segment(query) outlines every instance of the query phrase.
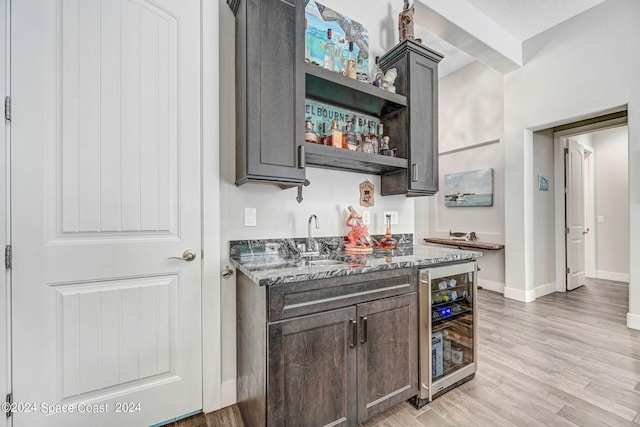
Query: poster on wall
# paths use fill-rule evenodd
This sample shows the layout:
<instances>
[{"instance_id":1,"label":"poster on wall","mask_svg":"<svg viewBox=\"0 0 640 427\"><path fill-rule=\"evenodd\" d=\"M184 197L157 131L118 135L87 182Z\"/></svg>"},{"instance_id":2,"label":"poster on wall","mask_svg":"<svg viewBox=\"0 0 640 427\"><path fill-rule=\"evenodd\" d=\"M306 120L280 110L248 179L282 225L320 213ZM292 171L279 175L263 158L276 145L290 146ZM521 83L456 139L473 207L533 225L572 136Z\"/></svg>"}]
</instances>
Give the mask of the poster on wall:
<instances>
[{"instance_id":1,"label":"poster on wall","mask_svg":"<svg viewBox=\"0 0 640 427\"><path fill-rule=\"evenodd\" d=\"M493 168L476 170L450 174L446 174L444 186L445 192L445 207L465 207L488 206L493 206Z\"/></svg>"},{"instance_id":2,"label":"poster on wall","mask_svg":"<svg viewBox=\"0 0 640 427\"><path fill-rule=\"evenodd\" d=\"M353 42L355 55L362 58L364 67L369 68L369 37L367 28L356 21L340 13L313 0L306 0L305 15L307 22L307 32L309 36L305 43L309 43L309 50L310 62L320 66L324 61L324 47L328 41L327 34L328 29L332 29L332 40L335 45L337 57L347 59L349 41Z\"/></svg>"}]
</instances>

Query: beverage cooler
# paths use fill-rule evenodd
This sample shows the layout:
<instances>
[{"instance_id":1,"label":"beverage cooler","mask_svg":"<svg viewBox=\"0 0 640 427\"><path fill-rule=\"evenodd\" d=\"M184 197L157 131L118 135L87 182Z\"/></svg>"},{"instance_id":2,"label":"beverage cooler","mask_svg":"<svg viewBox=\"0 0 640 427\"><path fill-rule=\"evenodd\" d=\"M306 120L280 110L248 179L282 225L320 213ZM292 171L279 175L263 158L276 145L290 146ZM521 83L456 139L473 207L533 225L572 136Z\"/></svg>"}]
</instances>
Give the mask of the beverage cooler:
<instances>
[{"instance_id":1,"label":"beverage cooler","mask_svg":"<svg viewBox=\"0 0 640 427\"><path fill-rule=\"evenodd\" d=\"M420 270L419 280L420 364L420 391L414 403L419 407L432 400L451 389L473 378L477 367L476 314L476 284L477 266L475 262L450 265Z\"/></svg>"}]
</instances>

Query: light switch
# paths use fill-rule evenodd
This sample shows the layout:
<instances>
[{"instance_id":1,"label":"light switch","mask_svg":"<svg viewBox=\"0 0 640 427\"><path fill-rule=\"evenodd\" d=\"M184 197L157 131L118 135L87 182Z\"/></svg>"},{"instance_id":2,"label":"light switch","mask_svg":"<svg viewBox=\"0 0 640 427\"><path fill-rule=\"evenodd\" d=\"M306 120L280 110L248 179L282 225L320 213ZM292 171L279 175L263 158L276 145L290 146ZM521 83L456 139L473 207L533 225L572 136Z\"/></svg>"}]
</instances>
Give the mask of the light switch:
<instances>
[{"instance_id":1,"label":"light switch","mask_svg":"<svg viewBox=\"0 0 640 427\"><path fill-rule=\"evenodd\" d=\"M255 227L257 223L257 212L256 208L244 208L244 226L247 227Z\"/></svg>"},{"instance_id":2,"label":"light switch","mask_svg":"<svg viewBox=\"0 0 640 427\"><path fill-rule=\"evenodd\" d=\"M369 225L371 221L370 210L367 209L363 209L362 212L362 221L364 225Z\"/></svg>"},{"instance_id":3,"label":"light switch","mask_svg":"<svg viewBox=\"0 0 640 427\"><path fill-rule=\"evenodd\" d=\"M597 223L602 224L606 223L605 222L604 216L597 216Z\"/></svg>"},{"instance_id":4,"label":"light switch","mask_svg":"<svg viewBox=\"0 0 640 427\"><path fill-rule=\"evenodd\" d=\"M398 212L396 211L384 211L384 224L386 224L386 217L387 215L391 215L390 221L391 223L391 225L397 225L398 223Z\"/></svg>"}]
</instances>

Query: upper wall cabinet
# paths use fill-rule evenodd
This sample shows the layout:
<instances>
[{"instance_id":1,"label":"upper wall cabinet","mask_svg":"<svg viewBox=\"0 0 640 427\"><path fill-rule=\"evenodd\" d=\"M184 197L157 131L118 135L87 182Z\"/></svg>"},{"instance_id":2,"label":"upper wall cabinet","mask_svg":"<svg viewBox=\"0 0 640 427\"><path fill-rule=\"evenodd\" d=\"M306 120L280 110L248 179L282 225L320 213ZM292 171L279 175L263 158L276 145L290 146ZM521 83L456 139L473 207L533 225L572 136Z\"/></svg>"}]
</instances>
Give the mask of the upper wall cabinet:
<instances>
[{"instance_id":1,"label":"upper wall cabinet","mask_svg":"<svg viewBox=\"0 0 640 427\"><path fill-rule=\"evenodd\" d=\"M431 195L438 192L438 81L437 64L442 60L443 56L419 43L409 40L405 40L383 56L380 60L380 66L384 72L391 68L396 68L398 73L396 84L398 93L406 94L408 106L387 122L388 133L397 136L398 157L408 158L408 168L384 175L381 180L381 195L404 194L411 196Z\"/></svg>"},{"instance_id":2,"label":"upper wall cabinet","mask_svg":"<svg viewBox=\"0 0 640 427\"><path fill-rule=\"evenodd\" d=\"M304 104L305 90L304 71L300 70L304 62L304 0L226 0L236 16L236 185L248 182L266 182L284 185L299 185L305 181L304 132Z\"/></svg>"}]
</instances>

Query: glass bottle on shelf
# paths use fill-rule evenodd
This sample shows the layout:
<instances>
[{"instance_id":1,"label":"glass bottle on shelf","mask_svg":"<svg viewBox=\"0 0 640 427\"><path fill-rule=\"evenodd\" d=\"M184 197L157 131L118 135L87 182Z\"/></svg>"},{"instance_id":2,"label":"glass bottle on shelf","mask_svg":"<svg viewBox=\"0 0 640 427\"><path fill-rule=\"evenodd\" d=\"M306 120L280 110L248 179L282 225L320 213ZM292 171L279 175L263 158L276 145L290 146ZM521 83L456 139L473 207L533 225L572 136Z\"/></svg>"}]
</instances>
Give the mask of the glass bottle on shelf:
<instances>
[{"instance_id":1,"label":"glass bottle on shelf","mask_svg":"<svg viewBox=\"0 0 640 427\"><path fill-rule=\"evenodd\" d=\"M353 41L350 41L348 45L349 53L348 51L347 66L347 77L351 78L352 79L356 79L357 75L356 64L356 56L354 50Z\"/></svg>"},{"instance_id":2,"label":"glass bottle on shelf","mask_svg":"<svg viewBox=\"0 0 640 427\"><path fill-rule=\"evenodd\" d=\"M352 151L356 151L358 150L358 146L357 137L353 129L353 124L350 120L349 122L348 120L346 130L347 128L346 135L346 147L342 148L347 148Z\"/></svg>"},{"instance_id":3,"label":"glass bottle on shelf","mask_svg":"<svg viewBox=\"0 0 640 427\"><path fill-rule=\"evenodd\" d=\"M386 223L386 230L385 237L380 240L379 244L382 248L387 249L397 249L397 240L392 237L391 228L391 215L387 214L385 219Z\"/></svg>"},{"instance_id":4,"label":"glass bottle on shelf","mask_svg":"<svg viewBox=\"0 0 640 427\"><path fill-rule=\"evenodd\" d=\"M464 359L464 352L463 347L461 343L461 338L459 334L454 334L454 339L451 344L451 360L452 364L462 364Z\"/></svg>"},{"instance_id":5,"label":"glass bottle on shelf","mask_svg":"<svg viewBox=\"0 0 640 427\"><path fill-rule=\"evenodd\" d=\"M308 25L307 19L306 17L304 21L305 35L305 60L308 64L310 62L311 42L311 37L308 31Z\"/></svg>"},{"instance_id":6,"label":"glass bottle on shelf","mask_svg":"<svg viewBox=\"0 0 640 427\"><path fill-rule=\"evenodd\" d=\"M377 137L375 128L376 130L375 122L371 121L370 123L370 127L369 131L373 152L374 154L378 154L380 152L378 135Z\"/></svg>"},{"instance_id":7,"label":"glass bottle on shelf","mask_svg":"<svg viewBox=\"0 0 640 427\"><path fill-rule=\"evenodd\" d=\"M321 124L320 137L320 143L324 145L326 145L329 132L328 133L329 129L326 122L323 121Z\"/></svg>"},{"instance_id":8,"label":"glass bottle on shelf","mask_svg":"<svg viewBox=\"0 0 640 427\"><path fill-rule=\"evenodd\" d=\"M327 37L328 41L324 45L324 57L323 68L328 69L326 70L334 71L335 58L335 54L336 46L332 40L332 30L327 28Z\"/></svg>"},{"instance_id":9,"label":"glass bottle on shelf","mask_svg":"<svg viewBox=\"0 0 640 427\"><path fill-rule=\"evenodd\" d=\"M357 58L356 77L357 80L366 83L370 82L369 81L369 75L367 67L364 64L363 58L361 54L359 53Z\"/></svg>"},{"instance_id":10,"label":"glass bottle on shelf","mask_svg":"<svg viewBox=\"0 0 640 427\"><path fill-rule=\"evenodd\" d=\"M369 131L369 122L365 119L363 122L363 129L361 135L361 137L362 151L366 153L374 154L373 146L371 142Z\"/></svg>"},{"instance_id":11,"label":"glass bottle on shelf","mask_svg":"<svg viewBox=\"0 0 640 427\"><path fill-rule=\"evenodd\" d=\"M337 148L342 148L342 132L338 128L337 120L332 120L332 128L328 136L326 145L333 146Z\"/></svg>"},{"instance_id":12,"label":"glass bottle on shelf","mask_svg":"<svg viewBox=\"0 0 640 427\"><path fill-rule=\"evenodd\" d=\"M452 347L450 334L448 330L444 330L446 331L443 331L443 357L445 366L450 364L451 362Z\"/></svg>"},{"instance_id":13,"label":"glass bottle on shelf","mask_svg":"<svg viewBox=\"0 0 640 427\"><path fill-rule=\"evenodd\" d=\"M307 117L306 121L305 122L305 142L317 143L321 142L320 141L319 135L313 130L313 124L311 120L311 117Z\"/></svg>"},{"instance_id":14,"label":"glass bottle on shelf","mask_svg":"<svg viewBox=\"0 0 640 427\"><path fill-rule=\"evenodd\" d=\"M362 151L362 142L361 133L359 129L359 119L355 114L352 119L353 133L354 133L356 137L357 147L357 151Z\"/></svg>"},{"instance_id":15,"label":"glass bottle on shelf","mask_svg":"<svg viewBox=\"0 0 640 427\"><path fill-rule=\"evenodd\" d=\"M379 66L379 56L375 56L375 63L372 70L371 75L370 81L373 85L377 87L381 87L382 81L384 75L382 71Z\"/></svg>"}]
</instances>

